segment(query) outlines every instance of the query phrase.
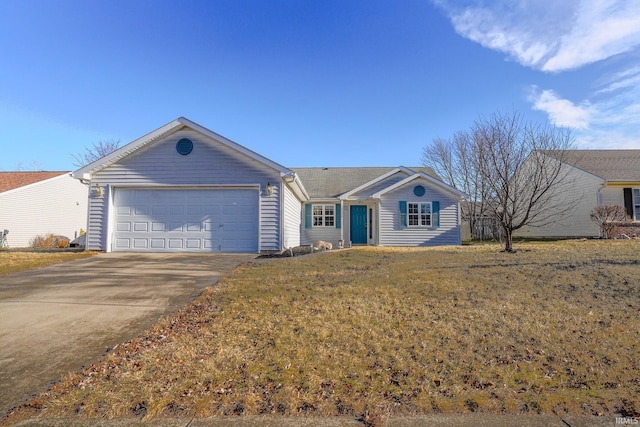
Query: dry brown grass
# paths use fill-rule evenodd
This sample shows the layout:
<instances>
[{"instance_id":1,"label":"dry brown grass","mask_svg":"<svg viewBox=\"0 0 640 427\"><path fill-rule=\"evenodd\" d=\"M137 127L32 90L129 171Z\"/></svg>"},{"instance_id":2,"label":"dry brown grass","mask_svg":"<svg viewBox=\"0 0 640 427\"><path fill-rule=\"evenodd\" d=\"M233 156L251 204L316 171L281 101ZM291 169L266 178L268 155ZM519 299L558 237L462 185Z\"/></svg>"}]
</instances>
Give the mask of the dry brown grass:
<instances>
[{"instance_id":1,"label":"dry brown grass","mask_svg":"<svg viewBox=\"0 0 640 427\"><path fill-rule=\"evenodd\" d=\"M345 415L373 419L396 414L453 413L478 412L640 416L640 241L568 241L517 245L518 254L499 253L499 246L455 247L424 249L361 248L290 259L277 259L247 264L176 314L160 322L143 337L121 345L101 361L67 378L47 392L12 412L10 420L35 415L97 417L139 416L147 419L164 416L202 417L222 414Z\"/></svg>"},{"instance_id":2,"label":"dry brown grass","mask_svg":"<svg viewBox=\"0 0 640 427\"><path fill-rule=\"evenodd\" d=\"M3 275L47 266L66 262L95 255L96 252L87 251L77 252L66 251L56 252L42 252L26 251L0 250L0 276Z\"/></svg>"}]
</instances>

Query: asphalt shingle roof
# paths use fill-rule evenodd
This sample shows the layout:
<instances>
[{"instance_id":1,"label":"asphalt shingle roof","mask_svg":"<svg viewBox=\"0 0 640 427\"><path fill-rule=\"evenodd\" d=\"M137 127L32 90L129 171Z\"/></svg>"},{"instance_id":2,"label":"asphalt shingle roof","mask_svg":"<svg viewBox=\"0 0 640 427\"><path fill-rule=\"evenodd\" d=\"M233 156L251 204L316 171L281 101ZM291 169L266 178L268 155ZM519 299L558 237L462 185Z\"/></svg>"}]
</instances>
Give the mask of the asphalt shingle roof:
<instances>
[{"instance_id":1,"label":"asphalt shingle roof","mask_svg":"<svg viewBox=\"0 0 640 427\"><path fill-rule=\"evenodd\" d=\"M362 185L398 167L334 167L320 168L291 168L299 177L302 183L310 197L318 199L325 198L334 198ZM440 179L431 168L425 167L407 167L412 171L417 173L422 172L439 180Z\"/></svg>"},{"instance_id":2,"label":"asphalt shingle roof","mask_svg":"<svg viewBox=\"0 0 640 427\"><path fill-rule=\"evenodd\" d=\"M571 150L566 153L565 162L587 172L609 181L636 181L640 182L640 150ZM549 152L552 156L554 152Z\"/></svg>"},{"instance_id":3,"label":"asphalt shingle roof","mask_svg":"<svg viewBox=\"0 0 640 427\"><path fill-rule=\"evenodd\" d=\"M0 172L0 193L45 180L59 176L70 172L64 171L52 171L30 172Z\"/></svg>"}]
</instances>

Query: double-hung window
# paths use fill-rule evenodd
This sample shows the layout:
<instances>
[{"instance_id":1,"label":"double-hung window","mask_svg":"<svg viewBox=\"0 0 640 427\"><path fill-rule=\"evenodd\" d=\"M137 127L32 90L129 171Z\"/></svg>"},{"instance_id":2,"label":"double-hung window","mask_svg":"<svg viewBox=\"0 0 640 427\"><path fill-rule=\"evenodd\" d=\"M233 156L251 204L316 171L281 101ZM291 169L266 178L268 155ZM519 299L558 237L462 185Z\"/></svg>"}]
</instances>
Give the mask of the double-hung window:
<instances>
[{"instance_id":1,"label":"double-hung window","mask_svg":"<svg viewBox=\"0 0 640 427\"><path fill-rule=\"evenodd\" d=\"M313 205L313 227L333 227L335 224L335 205Z\"/></svg>"},{"instance_id":2,"label":"double-hung window","mask_svg":"<svg viewBox=\"0 0 640 427\"><path fill-rule=\"evenodd\" d=\"M411 202L407 202L408 218L408 227L418 227L431 226L432 222L431 207L431 203L425 202L417 203Z\"/></svg>"},{"instance_id":3,"label":"double-hung window","mask_svg":"<svg viewBox=\"0 0 640 427\"><path fill-rule=\"evenodd\" d=\"M634 188L633 191L633 214L634 212L633 219L635 221L640 221L640 188Z\"/></svg>"}]
</instances>

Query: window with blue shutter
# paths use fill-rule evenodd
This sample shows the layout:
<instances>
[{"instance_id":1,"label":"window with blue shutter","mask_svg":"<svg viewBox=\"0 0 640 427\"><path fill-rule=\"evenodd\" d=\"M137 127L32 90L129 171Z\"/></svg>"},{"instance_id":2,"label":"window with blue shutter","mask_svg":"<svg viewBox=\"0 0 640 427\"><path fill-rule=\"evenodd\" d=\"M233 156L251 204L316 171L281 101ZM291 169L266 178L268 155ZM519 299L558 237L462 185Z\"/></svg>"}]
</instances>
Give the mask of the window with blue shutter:
<instances>
[{"instance_id":1,"label":"window with blue shutter","mask_svg":"<svg viewBox=\"0 0 640 427\"><path fill-rule=\"evenodd\" d=\"M312 228L312 205L310 204L305 204L305 228L308 229Z\"/></svg>"},{"instance_id":2,"label":"window with blue shutter","mask_svg":"<svg viewBox=\"0 0 640 427\"><path fill-rule=\"evenodd\" d=\"M440 210L439 201L433 201L432 204L432 226L435 227L439 227L440 225L439 214Z\"/></svg>"},{"instance_id":3,"label":"window with blue shutter","mask_svg":"<svg viewBox=\"0 0 640 427\"><path fill-rule=\"evenodd\" d=\"M399 222L400 228L407 228L407 202L405 201L399 201Z\"/></svg>"},{"instance_id":4,"label":"window with blue shutter","mask_svg":"<svg viewBox=\"0 0 640 427\"><path fill-rule=\"evenodd\" d=\"M323 204L305 204L305 228L308 229L316 227L334 227L340 229L341 227L341 204L335 204L325 205Z\"/></svg>"},{"instance_id":5,"label":"window with blue shutter","mask_svg":"<svg viewBox=\"0 0 640 427\"><path fill-rule=\"evenodd\" d=\"M400 227L403 228L426 227L433 227L435 228L440 226L439 215L440 210L439 201L427 202L415 202L399 201L399 211Z\"/></svg>"}]
</instances>

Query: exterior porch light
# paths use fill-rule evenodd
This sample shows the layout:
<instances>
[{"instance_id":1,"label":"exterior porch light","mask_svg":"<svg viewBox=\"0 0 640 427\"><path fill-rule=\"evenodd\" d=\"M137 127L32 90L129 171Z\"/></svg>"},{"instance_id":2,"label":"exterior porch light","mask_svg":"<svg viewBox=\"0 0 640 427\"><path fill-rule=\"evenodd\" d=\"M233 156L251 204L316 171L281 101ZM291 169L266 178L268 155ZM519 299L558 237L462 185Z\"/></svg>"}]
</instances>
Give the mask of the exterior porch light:
<instances>
[{"instance_id":1,"label":"exterior porch light","mask_svg":"<svg viewBox=\"0 0 640 427\"><path fill-rule=\"evenodd\" d=\"M101 197L103 193L101 188L98 183L95 183L95 186L94 193L97 197Z\"/></svg>"},{"instance_id":2,"label":"exterior porch light","mask_svg":"<svg viewBox=\"0 0 640 427\"><path fill-rule=\"evenodd\" d=\"M273 195L274 190L274 186L269 182L267 182L266 189L269 196Z\"/></svg>"}]
</instances>

